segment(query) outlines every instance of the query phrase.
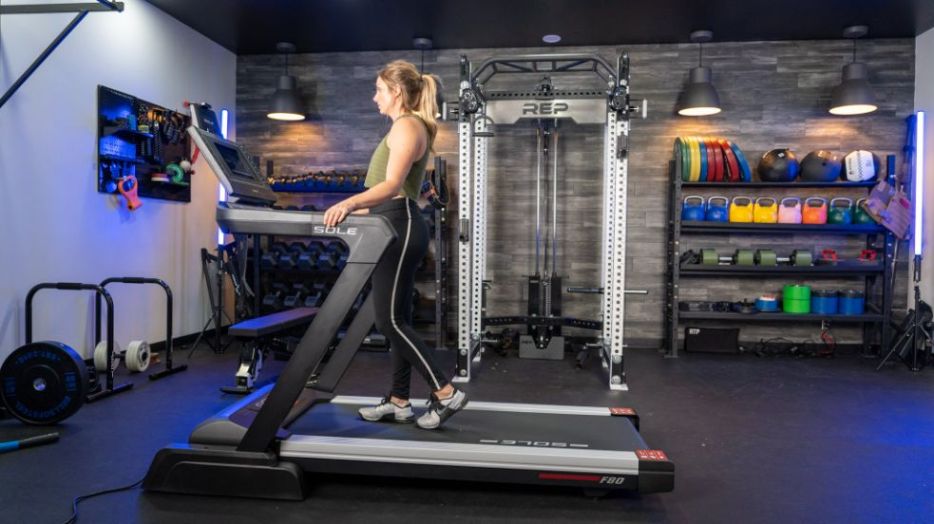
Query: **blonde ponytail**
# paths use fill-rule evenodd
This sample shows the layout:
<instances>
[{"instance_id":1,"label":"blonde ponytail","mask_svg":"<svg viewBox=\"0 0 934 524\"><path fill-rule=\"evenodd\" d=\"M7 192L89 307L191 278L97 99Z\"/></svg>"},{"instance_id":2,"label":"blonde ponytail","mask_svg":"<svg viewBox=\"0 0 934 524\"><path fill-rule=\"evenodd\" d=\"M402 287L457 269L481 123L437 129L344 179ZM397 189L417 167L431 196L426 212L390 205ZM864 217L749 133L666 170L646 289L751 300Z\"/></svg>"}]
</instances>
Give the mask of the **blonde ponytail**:
<instances>
[{"instance_id":1,"label":"blonde ponytail","mask_svg":"<svg viewBox=\"0 0 934 524\"><path fill-rule=\"evenodd\" d=\"M396 60L386 65L377 75L389 86L398 86L402 94L402 106L403 110L419 117L426 125L429 135L429 141L433 152L433 143L438 131L437 115L440 111L437 100L440 82L434 75L427 74L422 75L414 65L406 61Z\"/></svg>"}]
</instances>

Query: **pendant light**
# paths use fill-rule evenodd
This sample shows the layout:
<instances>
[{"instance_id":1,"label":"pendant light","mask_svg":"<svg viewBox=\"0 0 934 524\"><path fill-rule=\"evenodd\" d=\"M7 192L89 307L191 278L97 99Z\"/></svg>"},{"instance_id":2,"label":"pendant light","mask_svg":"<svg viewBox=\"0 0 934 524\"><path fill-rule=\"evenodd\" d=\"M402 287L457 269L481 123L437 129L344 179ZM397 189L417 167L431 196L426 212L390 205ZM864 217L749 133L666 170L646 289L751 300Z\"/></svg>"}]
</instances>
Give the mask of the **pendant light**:
<instances>
[{"instance_id":1,"label":"pendant light","mask_svg":"<svg viewBox=\"0 0 934 524\"><path fill-rule=\"evenodd\" d=\"M703 43L711 41L714 34L708 30L693 31L690 36L691 42L697 43L699 47L699 66L691 69L687 86L682 93L678 106L678 114L684 116L709 116L721 112L719 96L712 82L712 73L710 68L702 66L702 49Z\"/></svg>"},{"instance_id":2,"label":"pendant light","mask_svg":"<svg viewBox=\"0 0 934 524\"><path fill-rule=\"evenodd\" d=\"M300 121L305 119L305 110L296 86L296 78L288 74L288 55L294 53L296 49L294 44L286 42L279 42L276 46L277 51L285 56L285 73L279 76L276 90L273 96L270 111L266 114L269 119L284 121Z\"/></svg>"},{"instance_id":3,"label":"pendant light","mask_svg":"<svg viewBox=\"0 0 934 524\"><path fill-rule=\"evenodd\" d=\"M868 26L861 25L844 28L843 37L853 41L853 61L843 67L842 82L833 90L830 113L836 115L857 115L870 113L877 110L876 100L868 79L868 69L865 64L856 62L856 39L868 34Z\"/></svg>"}]
</instances>

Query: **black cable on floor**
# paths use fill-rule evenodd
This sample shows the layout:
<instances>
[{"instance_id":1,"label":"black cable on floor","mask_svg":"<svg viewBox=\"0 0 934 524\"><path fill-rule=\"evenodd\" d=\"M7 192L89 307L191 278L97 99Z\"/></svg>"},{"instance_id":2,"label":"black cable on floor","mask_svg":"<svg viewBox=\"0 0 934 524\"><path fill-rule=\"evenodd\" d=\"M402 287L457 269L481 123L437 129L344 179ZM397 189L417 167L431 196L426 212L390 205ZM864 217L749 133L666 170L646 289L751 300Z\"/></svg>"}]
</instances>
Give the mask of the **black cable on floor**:
<instances>
[{"instance_id":1,"label":"black cable on floor","mask_svg":"<svg viewBox=\"0 0 934 524\"><path fill-rule=\"evenodd\" d=\"M75 524L78 520L78 504L83 501L91 498L107 494L133 489L141 485L144 479L140 479L140 480L130 485L117 488L114 488L76 497L73 501L73 513L69 519L65 521L65 524Z\"/></svg>"}]
</instances>

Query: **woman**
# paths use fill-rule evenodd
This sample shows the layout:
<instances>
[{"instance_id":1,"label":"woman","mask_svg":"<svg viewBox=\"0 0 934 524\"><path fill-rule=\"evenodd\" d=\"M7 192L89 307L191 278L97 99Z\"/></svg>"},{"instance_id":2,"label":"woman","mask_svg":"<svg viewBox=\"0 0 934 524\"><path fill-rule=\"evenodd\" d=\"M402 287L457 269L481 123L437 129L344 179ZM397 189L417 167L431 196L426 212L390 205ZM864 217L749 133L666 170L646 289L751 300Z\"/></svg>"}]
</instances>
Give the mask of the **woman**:
<instances>
[{"instance_id":1,"label":"woman","mask_svg":"<svg viewBox=\"0 0 934 524\"><path fill-rule=\"evenodd\" d=\"M432 398L427 412L417 419L417 426L426 429L434 429L467 404L467 394L454 388L435 362L429 349L406 319L411 308L416 268L427 252L429 231L416 202L437 129L437 85L433 76L420 74L413 64L403 61L393 61L378 73L374 98L380 113L392 119L392 127L373 153L365 182L367 190L334 205L324 213L325 225L336 226L350 214L364 210L387 217L398 238L386 251L374 271L371 282L377 329L391 342L393 372L391 393L376 406L359 409L360 416L367 421L391 420L397 422L410 422L416 419L408 398L412 366L425 378L432 390Z\"/></svg>"}]
</instances>

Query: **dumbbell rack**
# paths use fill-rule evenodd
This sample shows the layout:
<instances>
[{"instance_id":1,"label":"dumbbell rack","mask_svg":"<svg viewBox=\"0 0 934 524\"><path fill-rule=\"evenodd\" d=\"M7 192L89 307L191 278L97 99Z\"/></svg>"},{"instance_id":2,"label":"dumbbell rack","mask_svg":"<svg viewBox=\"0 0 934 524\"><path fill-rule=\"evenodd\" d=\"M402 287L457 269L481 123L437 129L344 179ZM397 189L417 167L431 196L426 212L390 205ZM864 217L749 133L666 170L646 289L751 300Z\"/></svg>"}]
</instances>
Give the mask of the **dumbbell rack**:
<instances>
[{"instance_id":1,"label":"dumbbell rack","mask_svg":"<svg viewBox=\"0 0 934 524\"><path fill-rule=\"evenodd\" d=\"M884 352L890 337L890 321L893 295L892 278L895 237L879 225L836 225L778 224L681 221L681 208L684 188L704 188L731 191L741 189L753 191L768 188L784 188L871 189L876 182L806 182L780 183L762 182L728 183L686 182L675 171L674 162L669 162L670 175L668 217L667 283L665 349L668 356L677 358L679 351L679 335L682 320L699 321L751 322L808 322L861 323L863 328L862 340L864 353L869 353L873 332L871 326L879 325L881 333L880 350ZM679 311L682 278L768 278L781 276L820 279L847 277L863 277L867 311L861 315L840 315L765 313L761 312L753 314L709 311L697 312ZM880 249L881 263L865 264L840 262L834 265L796 266L706 266L698 264L688 268L681 268L681 236L695 234L742 235L783 235L806 234L833 235L866 235L866 247ZM870 302L877 285L882 289L877 301Z\"/></svg>"},{"instance_id":2,"label":"dumbbell rack","mask_svg":"<svg viewBox=\"0 0 934 524\"><path fill-rule=\"evenodd\" d=\"M432 209L434 225L432 238L434 245L433 267L416 278L416 285L429 279L433 283L434 297L433 317L429 320L433 327L435 347L444 348L447 340L447 289L448 285L447 272L448 267L446 210ZM249 272L253 277L253 289L255 290L254 311L258 314L268 313L282 308L271 309L262 305L263 297L270 290L274 275L285 275L288 280L294 280L300 274L308 274L307 270L296 268L287 269L277 268L268 270L262 268L261 259L263 253L269 250L277 238L271 235L255 235ZM334 191L326 191L312 186L306 182L291 184L281 182L272 188L278 193L283 193L285 198L279 200L288 203L313 202L319 210L325 210L327 206L347 197L347 192L342 189ZM326 283L333 283L340 271L317 271L315 280ZM428 319L415 317L415 324L428 323ZM291 205L287 208L298 209L304 206ZM289 243L298 239L289 237Z\"/></svg>"}]
</instances>

